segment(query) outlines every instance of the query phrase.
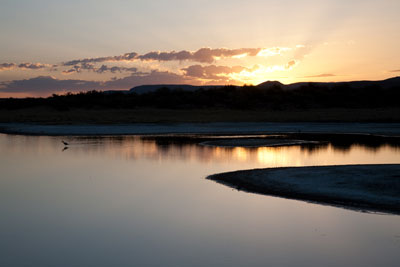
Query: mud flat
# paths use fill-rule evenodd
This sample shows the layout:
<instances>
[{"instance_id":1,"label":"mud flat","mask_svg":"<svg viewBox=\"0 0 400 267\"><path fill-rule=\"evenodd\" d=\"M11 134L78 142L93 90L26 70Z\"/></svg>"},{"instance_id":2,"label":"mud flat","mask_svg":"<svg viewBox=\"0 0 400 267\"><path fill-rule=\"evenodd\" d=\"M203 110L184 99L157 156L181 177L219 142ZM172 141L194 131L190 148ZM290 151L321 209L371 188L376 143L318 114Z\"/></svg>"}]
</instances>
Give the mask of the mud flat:
<instances>
[{"instance_id":1,"label":"mud flat","mask_svg":"<svg viewBox=\"0 0 400 267\"><path fill-rule=\"evenodd\" d=\"M207 177L207 179L213 180L219 183L241 190L249 192L301 200L322 204L332 205L355 210L367 212L374 212L400 214L400 164L394 165L351 165L329 166L307 167L296 167L274 168L247 170L217 174Z\"/></svg>"}]
</instances>

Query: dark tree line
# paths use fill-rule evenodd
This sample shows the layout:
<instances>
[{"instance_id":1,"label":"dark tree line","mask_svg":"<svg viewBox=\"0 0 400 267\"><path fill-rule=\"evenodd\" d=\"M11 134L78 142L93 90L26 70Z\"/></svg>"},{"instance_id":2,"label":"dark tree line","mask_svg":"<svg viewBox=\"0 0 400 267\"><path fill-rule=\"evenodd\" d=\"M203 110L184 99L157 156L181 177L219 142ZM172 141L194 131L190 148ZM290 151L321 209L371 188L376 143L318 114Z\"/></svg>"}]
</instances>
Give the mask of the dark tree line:
<instances>
[{"instance_id":1,"label":"dark tree line","mask_svg":"<svg viewBox=\"0 0 400 267\"><path fill-rule=\"evenodd\" d=\"M400 107L400 88L395 87L384 89L374 85L358 88L354 88L345 84L328 87L310 83L293 90L287 90L278 85L267 89L263 89L255 86L228 86L211 89L201 89L194 91L175 89L161 88L156 91L142 94L118 92L103 92L95 91L83 92L75 94L69 93L65 95L55 95L46 98L0 99L0 109L18 109L36 107L49 107L61 111L74 108L93 109L129 109L143 107L178 109L211 108L246 109L272 109L276 110L322 108L365 108Z\"/></svg>"}]
</instances>

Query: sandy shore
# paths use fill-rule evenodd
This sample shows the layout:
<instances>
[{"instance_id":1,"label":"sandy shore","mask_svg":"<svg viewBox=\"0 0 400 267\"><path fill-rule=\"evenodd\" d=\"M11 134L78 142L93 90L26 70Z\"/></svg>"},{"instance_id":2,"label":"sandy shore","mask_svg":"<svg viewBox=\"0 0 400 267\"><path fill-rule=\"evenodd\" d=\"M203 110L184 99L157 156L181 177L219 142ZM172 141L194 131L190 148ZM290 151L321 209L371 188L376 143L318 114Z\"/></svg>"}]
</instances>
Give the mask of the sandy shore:
<instances>
[{"instance_id":1,"label":"sandy shore","mask_svg":"<svg viewBox=\"0 0 400 267\"><path fill-rule=\"evenodd\" d=\"M257 193L307 201L343 207L362 211L400 214L400 165L346 165L342 166L300 167L275 168L248 170L217 174L207 177L207 178L240 190Z\"/></svg>"},{"instance_id":2,"label":"sandy shore","mask_svg":"<svg viewBox=\"0 0 400 267\"><path fill-rule=\"evenodd\" d=\"M150 134L263 134L286 133L339 133L368 134L394 136L400 136L400 123L246 123L242 122L232 123L179 123L173 124L151 123L143 123L116 125L48 125L16 123L0 123L0 133L43 135L109 135Z\"/></svg>"}]
</instances>

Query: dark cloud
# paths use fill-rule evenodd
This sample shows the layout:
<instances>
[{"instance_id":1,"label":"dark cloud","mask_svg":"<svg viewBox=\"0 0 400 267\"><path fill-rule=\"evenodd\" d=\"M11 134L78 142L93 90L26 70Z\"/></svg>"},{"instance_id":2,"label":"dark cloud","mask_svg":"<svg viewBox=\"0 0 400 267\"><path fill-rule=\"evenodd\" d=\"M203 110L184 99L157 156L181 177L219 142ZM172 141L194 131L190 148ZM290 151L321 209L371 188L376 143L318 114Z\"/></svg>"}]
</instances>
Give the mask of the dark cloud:
<instances>
[{"instance_id":1,"label":"dark cloud","mask_svg":"<svg viewBox=\"0 0 400 267\"><path fill-rule=\"evenodd\" d=\"M317 78L330 77L334 77L337 75L333 74L327 74L326 73L322 74L309 76L305 76L302 78Z\"/></svg>"},{"instance_id":2,"label":"dark cloud","mask_svg":"<svg viewBox=\"0 0 400 267\"><path fill-rule=\"evenodd\" d=\"M126 53L122 55L116 56L101 57L93 58L89 58L74 60L66 62L63 63L64 66L72 66L80 64L91 63L99 63L111 61L131 61L135 59L138 55L137 53L133 52L129 53Z\"/></svg>"},{"instance_id":3,"label":"dark cloud","mask_svg":"<svg viewBox=\"0 0 400 267\"><path fill-rule=\"evenodd\" d=\"M150 52L143 55L138 56L138 59L145 61L153 60L162 61L179 61L190 60L192 56L192 53L187 51L183 51L177 52L173 51L171 52Z\"/></svg>"},{"instance_id":4,"label":"dark cloud","mask_svg":"<svg viewBox=\"0 0 400 267\"><path fill-rule=\"evenodd\" d=\"M227 58L245 54L249 56L255 56L263 49L259 48L250 48L230 49L220 48L216 49L206 48L202 48L194 52L186 51L174 52L176 51L168 52L151 52L144 55L138 56L138 59L146 61L148 60L167 61L182 61L186 60L198 62L203 63L211 63L215 61L217 57L223 58Z\"/></svg>"},{"instance_id":5,"label":"dark cloud","mask_svg":"<svg viewBox=\"0 0 400 267\"><path fill-rule=\"evenodd\" d=\"M0 64L0 71L8 70L16 68L20 69L24 69L35 70L48 68L51 70L56 70L54 69L58 66L56 65L45 64L39 63L30 63L26 62L26 63L17 64L13 63L4 63Z\"/></svg>"},{"instance_id":6,"label":"dark cloud","mask_svg":"<svg viewBox=\"0 0 400 267\"><path fill-rule=\"evenodd\" d=\"M18 68L25 69L34 69L32 70L39 69L43 69L48 67L52 67L51 66L47 64L37 63L22 63L18 65Z\"/></svg>"},{"instance_id":7,"label":"dark cloud","mask_svg":"<svg viewBox=\"0 0 400 267\"><path fill-rule=\"evenodd\" d=\"M79 66L74 66L70 69L62 71L62 74L69 75L69 74L80 73L81 71L81 67Z\"/></svg>"},{"instance_id":8,"label":"dark cloud","mask_svg":"<svg viewBox=\"0 0 400 267\"><path fill-rule=\"evenodd\" d=\"M120 72L120 73L124 71L131 72L137 72L138 69L134 67L129 68L125 67L115 66L109 67L105 65L102 65L100 68L94 69L95 72L100 73L109 72L113 73Z\"/></svg>"},{"instance_id":9,"label":"dark cloud","mask_svg":"<svg viewBox=\"0 0 400 267\"><path fill-rule=\"evenodd\" d=\"M134 52L129 52L131 53L126 53L122 55L113 57L115 61L120 61L124 60L126 61L130 61L136 58L138 54Z\"/></svg>"},{"instance_id":10,"label":"dark cloud","mask_svg":"<svg viewBox=\"0 0 400 267\"><path fill-rule=\"evenodd\" d=\"M82 71L82 69L88 70L92 70L95 69L95 65L91 63L83 63L79 65L79 67ZM76 67L78 66L73 66Z\"/></svg>"},{"instance_id":11,"label":"dark cloud","mask_svg":"<svg viewBox=\"0 0 400 267\"><path fill-rule=\"evenodd\" d=\"M94 71L98 73L103 73L107 71L108 71L108 67L106 65L102 65L101 67Z\"/></svg>"},{"instance_id":12,"label":"dark cloud","mask_svg":"<svg viewBox=\"0 0 400 267\"><path fill-rule=\"evenodd\" d=\"M126 67L114 66L110 67L104 64L98 68L97 69L93 63L83 63L81 64L75 65L71 68L67 70L62 71L62 73L66 75L75 73L79 73L83 71L81 70L86 70L95 72L99 74L106 73L104 72L109 72L113 73L126 71L127 72L137 72L138 69L134 67L129 67L131 68Z\"/></svg>"},{"instance_id":13,"label":"dark cloud","mask_svg":"<svg viewBox=\"0 0 400 267\"><path fill-rule=\"evenodd\" d=\"M71 74L79 72L74 68L73 68L66 70L62 71L62 74L68 75Z\"/></svg>"},{"instance_id":14,"label":"dark cloud","mask_svg":"<svg viewBox=\"0 0 400 267\"><path fill-rule=\"evenodd\" d=\"M12 63L1 63L0 66L0 71L8 70L12 69L16 67L16 64Z\"/></svg>"},{"instance_id":15,"label":"dark cloud","mask_svg":"<svg viewBox=\"0 0 400 267\"><path fill-rule=\"evenodd\" d=\"M218 79L216 80L223 78L219 75L225 75L233 73L239 73L244 70L251 70L241 66L228 67L230 66L221 66L211 65L205 66L197 65L193 65L182 69L184 72L185 76L193 77L197 78L206 79Z\"/></svg>"},{"instance_id":16,"label":"dark cloud","mask_svg":"<svg viewBox=\"0 0 400 267\"><path fill-rule=\"evenodd\" d=\"M134 52L128 53L118 56L113 56L81 59L69 61L63 63L64 66L72 66L85 63L99 63L111 61L131 61L135 60L150 61L193 61L203 63L211 63L215 61L217 57L224 58L228 58L236 56L245 54L249 56L255 56L263 49L259 48L245 48L233 49L219 48L215 49L207 48L202 48L198 50L193 52L184 50L178 52L174 51L168 52L153 51L145 54L144 55L140 55Z\"/></svg>"},{"instance_id":17,"label":"dark cloud","mask_svg":"<svg viewBox=\"0 0 400 267\"><path fill-rule=\"evenodd\" d=\"M392 70L388 71L393 73L394 72L400 72L400 69L396 70Z\"/></svg>"}]
</instances>

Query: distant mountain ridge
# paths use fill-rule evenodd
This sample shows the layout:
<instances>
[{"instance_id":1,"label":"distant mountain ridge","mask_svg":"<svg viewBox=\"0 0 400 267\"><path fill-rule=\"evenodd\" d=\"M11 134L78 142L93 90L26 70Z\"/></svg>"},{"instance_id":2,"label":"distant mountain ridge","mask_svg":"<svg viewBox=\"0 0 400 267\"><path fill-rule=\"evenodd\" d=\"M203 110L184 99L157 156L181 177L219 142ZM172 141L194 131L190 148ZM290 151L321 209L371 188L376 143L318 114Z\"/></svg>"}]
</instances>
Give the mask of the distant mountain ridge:
<instances>
[{"instance_id":1,"label":"distant mountain ridge","mask_svg":"<svg viewBox=\"0 0 400 267\"><path fill-rule=\"evenodd\" d=\"M386 89L396 87L400 87L400 76L378 81L360 81L338 82L301 82L290 84L285 85L278 81L267 81L260 84L255 87L262 89L280 88L284 90L294 90L302 87L303 86L315 86L329 88L340 85L345 86L352 88L360 88L370 86L377 86ZM156 91L162 88L167 88L171 90L175 90L194 91L201 89L210 89L221 88L225 85L214 85L200 86L184 84L156 84L154 85L143 85L134 87L127 91L124 92L128 93L132 93L143 94Z\"/></svg>"},{"instance_id":2,"label":"distant mountain ridge","mask_svg":"<svg viewBox=\"0 0 400 267\"><path fill-rule=\"evenodd\" d=\"M377 117L381 121L400 121L400 92L400 77L379 81L363 81L332 83L300 83L285 85L275 81L266 82L256 86L215 86L171 85L152 85L136 87L131 90L103 92L99 91L90 91L74 94L56 95L46 98L0 99L0 110L7 110L24 109L34 107L48 107L61 112L80 108L94 110L106 110L110 109L119 110L130 110L140 108L182 110L190 112L194 110L215 109L228 111L233 110L283 111L308 110L353 109L357 113L357 109L369 109L368 117L362 120L374 121ZM382 119L379 109L388 111L389 107L392 114ZM319 116L319 120L326 119L324 112L315 111L315 116Z\"/></svg>"},{"instance_id":3,"label":"distant mountain ridge","mask_svg":"<svg viewBox=\"0 0 400 267\"><path fill-rule=\"evenodd\" d=\"M371 86L377 86L383 88L381 89L386 89L394 87L400 87L400 75L399 77L395 77L383 80L377 81L370 81L366 80L362 81L337 82L302 82L285 85L283 86L287 89L296 89L301 87L302 86L306 86L313 85L317 86L330 88L334 86L342 85L343 86L347 86L351 88L361 88Z\"/></svg>"}]
</instances>

